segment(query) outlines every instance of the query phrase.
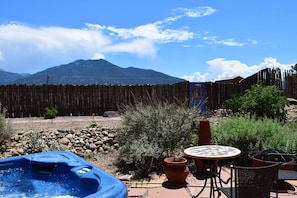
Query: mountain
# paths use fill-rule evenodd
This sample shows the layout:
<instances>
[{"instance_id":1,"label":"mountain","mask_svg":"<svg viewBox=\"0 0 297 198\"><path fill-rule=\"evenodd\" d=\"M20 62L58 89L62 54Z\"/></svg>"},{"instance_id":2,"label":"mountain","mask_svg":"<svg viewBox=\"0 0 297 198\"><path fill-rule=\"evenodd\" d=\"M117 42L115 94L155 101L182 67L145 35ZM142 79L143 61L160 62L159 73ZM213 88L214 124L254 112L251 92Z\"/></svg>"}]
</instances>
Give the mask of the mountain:
<instances>
[{"instance_id":1,"label":"mountain","mask_svg":"<svg viewBox=\"0 0 297 198\"><path fill-rule=\"evenodd\" d=\"M1 75L0 81L0 85L4 85L9 84L14 81L21 78L29 76L31 74L20 74L4 71L6 70L0 69L0 77Z\"/></svg>"},{"instance_id":2,"label":"mountain","mask_svg":"<svg viewBox=\"0 0 297 198\"><path fill-rule=\"evenodd\" d=\"M59 65L31 75L25 78L19 79L13 82L16 84L34 84L38 85L43 84L61 84L82 85L93 84L116 85L125 85L148 84L172 84L183 81L185 80L174 77L152 70L141 69L132 67L124 68L115 65L103 59L97 60L79 60L72 62L68 64Z\"/></svg>"}]
</instances>

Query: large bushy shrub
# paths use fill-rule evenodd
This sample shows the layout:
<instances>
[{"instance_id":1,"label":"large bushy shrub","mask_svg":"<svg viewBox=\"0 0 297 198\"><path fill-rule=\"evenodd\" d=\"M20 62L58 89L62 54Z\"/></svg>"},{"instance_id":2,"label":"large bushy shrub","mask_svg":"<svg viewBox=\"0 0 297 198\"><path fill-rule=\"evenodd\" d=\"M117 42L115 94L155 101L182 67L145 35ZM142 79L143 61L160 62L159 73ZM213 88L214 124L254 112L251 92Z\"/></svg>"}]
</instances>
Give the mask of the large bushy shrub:
<instances>
[{"instance_id":1,"label":"large bushy shrub","mask_svg":"<svg viewBox=\"0 0 297 198\"><path fill-rule=\"evenodd\" d=\"M158 103L147 104L139 103L134 106L126 107L123 116L122 129L119 138L121 146L118 157L119 163L124 171L134 171L134 177L147 176L151 171L161 170L164 157L169 156L176 156L182 153L184 148L190 146L192 142L193 136L197 134L200 118L200 110L197 108L190 108L183 104L178 105L165 102L164 103L156 102Z\"/></svg>"},{"instance_id":2,"label":"large bushy shrub","mask_svg":"<svg viewBox=\"0 0 297 198\"><path fill-rule=\"evenodd\" d=\"M242 105L242 96L238 93L232 95L230 95L232 96L223 103L223 108L227 109L231 109L233 112L237 112L241 110L240 109Z\"/></svg>"},{"instance_id":3,"label":"large bushy shrub","mask_svg":"<svg viewBox=\"0 0 297 198\"><path fill-rule=\"evenodd\" d=\"M286 98L283 94L281 90L275 86L263 86L258 84L252 86L250 90L249 88L244 95L237 94L233 95L227 100L223 103L223 107L231 109L234 111L241 111L245 113L248 113L256 115L260 117L266 117L271 118L284 119L286 114L285 108L288 103Z\"/></svg>"},{"instance_id":4,"label":"large bushy shrub","mask_svg":"<svg viewBox=\"0 0 297 198\"><path fill-rule=\"evenodd\" d=\"M264 150L269 149L276 149L284 151L288 153L296 153L297 139L296 133L291 130L287 125L282 125L279 121L266 118L258 119L253 116L244 116L240 117L234 117L221 122L217 125L212 125L212 130L214 137L215 143L226 145L230 145L239 148L242 152L243 159L250 152L255 152Z\"/></svg>"},{"instance_id":5,"label":"large bushy shrub","mask_svg":"<svg viewBox=\"0 0 297 198\"><path fill-rule=\"evenodd\" d=\"M242 104L241 109L247 112L255 113L258 116L264 117L265 116L269 118L283 118L286 114L285 108L287 104L288 104L287 99L282 93L282 91L275 86L270 86L254 85L251 89L246 92L242 98Z\"/></svg>"}]
</instances>

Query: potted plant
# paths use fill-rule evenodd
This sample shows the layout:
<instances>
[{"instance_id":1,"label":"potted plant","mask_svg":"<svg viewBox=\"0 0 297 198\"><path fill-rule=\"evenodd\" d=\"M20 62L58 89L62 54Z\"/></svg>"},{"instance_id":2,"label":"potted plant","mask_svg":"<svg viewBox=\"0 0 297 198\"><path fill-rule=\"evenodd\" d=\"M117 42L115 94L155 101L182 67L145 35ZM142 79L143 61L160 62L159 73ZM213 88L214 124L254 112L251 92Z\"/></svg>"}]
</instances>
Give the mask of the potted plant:
<instances>
[{"instance_id":1,"label":"potted plant","mask_svg":"<svg viewBox=\"0 0 297 198\"><path fill-rule=\"evenodd\" d=\"M285 152L275 149L267 149L269 150L264 150L260 152L253 152L248 154L249 157L252 161L253 166L262 166L271 165L277 163L294 162L295 157L294 155L286 154ZM293 165L288 164L288 165L281 166L281 169L288 170L293 170Z\"/></svg>"},{"instance_id":2,"label":"potted plant","mask_svg":"<svg viewBox=\"0 0 297 198\"><path fill-rule=\"evenodd\" d=\"M168 133L166 137L167 138L163 138L162 143L162 147L164 148L165 152L164 152L166 157L163 159L164 165L163 170L167 178L169 183L176 184L184 184L186 183L186 179L189 173L189 169L187 165L188 160L187 159L183 157L183 149L191 145L192 143L192 137L189 132L184 132L186 131L182 127L184 123L180 120L174 124L176 128L171 130L175 132L171 135Z\"/></svg>"},{"instance_id":3,"label":"potted plant","mask_svg":"<svg viewBox=\"0 0 297 198\"><path fill-rule=\"evenodd\" d=\"M187 166L187 159L183 157L182 157L180 148L181 148L186 145L187 145L188 141L187 141L177 134L176 136L172 136L165 139L164 140L164 144L167 145L167 150L166 152L167 154L163 161L164 161L164 166L163 170L167 178L169 183L176 184L184 184L186 183L186 179L189 173L189 169ZM191 139L191 137L188 138Z\"/></svg>"},{"instance_id":4,"label":"potted plant","mask_svg":"<svg viewBox=\"0 0 297 198\"><path fill-rule=\"evenodd\" d=\"M269 150L264 150L260 152L253 152L248 154L249 157L252 161L252 165L256 167L258 166L262 166L271 165L277 163L295 162L295 155L287 154L285 152L275 149L267 149ZM281 191L287 192L287 190L291 190L295 188L293 187L284 180L280 180L277 182L277 186L274 186L273 189L275 189L279 192L283 192ZM294 170L294 165L293 163L289 163L285 165L283 165L279 168L282 170L287 170L291 171Z\"/></svg>"},{"instance_id":5,"label":"potted plant","mask_svg":"<svg viewBox=\"0 0 297 198\"><path fill-rule=\"evenodd\" d=\"M169 183L176 184L184 184L187 182L185 181L189 173L189 169L187 165L187 159L182 157L166 157L164 160L164 172L167 178Z\"/></svg>"}]
</instances>

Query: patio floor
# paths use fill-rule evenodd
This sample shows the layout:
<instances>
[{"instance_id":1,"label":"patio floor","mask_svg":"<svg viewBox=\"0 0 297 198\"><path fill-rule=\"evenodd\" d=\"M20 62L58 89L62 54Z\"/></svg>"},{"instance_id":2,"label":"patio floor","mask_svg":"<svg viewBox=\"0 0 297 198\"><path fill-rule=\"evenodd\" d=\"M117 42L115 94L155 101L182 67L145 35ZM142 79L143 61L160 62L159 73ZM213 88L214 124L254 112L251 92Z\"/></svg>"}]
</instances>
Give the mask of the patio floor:
<instances>
[{"instance_id":1,"label":"patio floor","mask_svg":"<svg viewBox=\"0 0 297 198\"><path fill-rule=\"evenodd\" d=\"M135 181L127 182L126 184L128 188L128 198L168 198L166 197L174 198L190 198L194 195L197 195L202 188L205 180L199 180L190 173L186 180L188 184L180 186L174 186L167 183L166 175L159 175L161 176L156 175L149 181L145 180L141 181ZM294 192L293 190L288 192L279 193L278 196L280 198L292 198L297 197L297 181L290 181L290 184L295 188ZM208 180L206 187L199 197L204 198L210 198L210 183ZM221 177L225 180L230 177L228 171L222 170ZM271 197L276 197L276 193L271 192ZM221 194L220 198L226 198L225 194ZM219 195L216 191L216 197Z\"/></svg>"}]
</instances>

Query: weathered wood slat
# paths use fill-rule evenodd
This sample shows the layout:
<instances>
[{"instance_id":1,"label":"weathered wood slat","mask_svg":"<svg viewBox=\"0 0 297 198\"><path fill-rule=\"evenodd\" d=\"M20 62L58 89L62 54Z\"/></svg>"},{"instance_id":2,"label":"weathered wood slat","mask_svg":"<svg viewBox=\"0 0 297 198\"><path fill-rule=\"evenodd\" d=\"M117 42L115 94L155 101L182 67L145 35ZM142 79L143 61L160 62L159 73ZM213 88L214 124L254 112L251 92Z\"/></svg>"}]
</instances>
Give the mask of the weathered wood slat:
<instances>
[{"instance_id":1,"label":"weathered wood slat","mask_svg":"<svg viewBox=\"0 0 297 198\"><path fill-rule=\"evenodd\" d=\"M46 107L53 107L58 110L59 116L78 115L102 115L105 111L118 110L120 106L129 104L133 105L138 101L143 101L147 102L155 98L162 101L166 101L172 103L188 101L190 107L190 95L189 82L184 82L171 85L146 85L126 86L120 85L116 86L98 85L82 85L78 86L70 85L0 85L0 100L1 106L7 109L7 116L12 117L38 117L43 116ZM206 82L207 110L213 110L221 107L224 101L230 97L233 93L243 93L253 85L259 83L266 85L275 85L280 88L284 88L284 94L288 97L297 98L297 74L289 70L284 72L284 83L279 69L265 69L253 75L246 78L235 84L233 83Z\"/></svg>"}]
</instances>

